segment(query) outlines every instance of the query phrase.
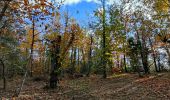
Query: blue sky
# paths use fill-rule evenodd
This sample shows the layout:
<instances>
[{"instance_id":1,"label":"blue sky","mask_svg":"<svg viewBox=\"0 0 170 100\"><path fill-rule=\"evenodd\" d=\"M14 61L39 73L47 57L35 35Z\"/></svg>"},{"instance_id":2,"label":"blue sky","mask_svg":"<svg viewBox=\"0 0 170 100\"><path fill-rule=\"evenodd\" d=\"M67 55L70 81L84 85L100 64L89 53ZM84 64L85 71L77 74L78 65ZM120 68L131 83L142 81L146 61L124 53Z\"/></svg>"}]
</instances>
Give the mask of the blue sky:
<instances>
[{"instance_id":1,"label":"blue sky","mask_svg":"<svg viewBox=\"0 0 170 100\"><path fill-rule=\"evenodd\" d=\"M95 2L83 1L79 1L77 0L77 2L73 2L72 4L70 1L68 5L67 2L61 9L61 11L65 11L63 10L67 11L68 9L69 16L75 18L77 22L81 24L81 26L87 25L89 20L91 17L94 11L95 10L96 10L99 5Z\"/></svg>"},{"instance_id":2,"label":"blue sky","mask_svg":"<svg viewBox=\"0 0 170 100\"><path fill-rule=\"evenodd\" d=\"M68 8L69 14L70 16L75 18L80 25L83 26L87 26L89 21L91 20L92 16L94 13L94 11L98 9L101 5L101 0L65 0L64 5L63 5L61 10L65 10L65 12ZM120 2L120 0L105 0L107 5L108 3L109 5L111 4Z\"/></svg>"}]
</instances>

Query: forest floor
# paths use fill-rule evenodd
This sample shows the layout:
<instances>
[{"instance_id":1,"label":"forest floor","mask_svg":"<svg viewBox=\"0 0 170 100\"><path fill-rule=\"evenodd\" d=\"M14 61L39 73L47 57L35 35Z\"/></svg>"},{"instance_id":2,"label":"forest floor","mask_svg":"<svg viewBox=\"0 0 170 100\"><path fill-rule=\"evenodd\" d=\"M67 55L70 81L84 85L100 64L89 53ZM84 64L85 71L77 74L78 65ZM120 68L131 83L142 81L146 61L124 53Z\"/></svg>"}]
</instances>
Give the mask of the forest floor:
<instances>
[{"instance_id":1,"label":"forest floor","mask_svg":"<svg viewBox=\"0 0 170 100\"><path fill-rule=\"evenodd\" d=\"M20 97L15 97L15 99L13 100L170 100L170 73L166 72L168 73L163 73L153 74L146 76L142 78L139 78L137 74L125 74L113 75L109 77L106 79L102 79L101 77L93 75L89 77L82 77L77 79L73 79L65 80L61 81L59 87L55 89L43 89L47 82L41 81L33 81L33 79L27 79L19 96ZM0 98L2 98L2 100L7 100L4 98L11 98L11 97L14 93L17 87L21 82L18 78L17 79L8 81L8 86L6 92L4 92L1 88L0 91ZM2 79L0 82L0 86L2 86Z\"/></svg>"}]
</instances>

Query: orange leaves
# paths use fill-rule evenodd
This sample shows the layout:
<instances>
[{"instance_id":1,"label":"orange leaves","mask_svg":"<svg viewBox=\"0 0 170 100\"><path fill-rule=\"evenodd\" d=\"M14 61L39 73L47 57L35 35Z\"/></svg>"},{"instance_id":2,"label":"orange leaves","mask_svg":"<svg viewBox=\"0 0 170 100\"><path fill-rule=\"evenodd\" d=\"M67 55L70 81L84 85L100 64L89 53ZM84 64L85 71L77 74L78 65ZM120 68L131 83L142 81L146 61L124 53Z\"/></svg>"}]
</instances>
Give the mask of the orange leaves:
<instances>
[{"instance_id":1,"label":"orange leaves","mask_svg":"<svg viewBox=\"0 0 170 100\"><path fill-rule=\"evenodd\" d=\"M50 10L50 9L54 9L55 8L53 3L47 0L25 0L19 5L22 5L22 12L27 12L23 14L26 15L31 16L35 15L36 16L40 15L47 16L45 15L49 16L48 15L52 14L51 17L55 16L54 15L54 13L51 13ZM31 17L29 17L27 18L31 19ZM20 9L19 7L18 9Z\"/></svg>"},{"instance_id":2,"label":"orange leaves","mask_svg":"<svg viewBox=\"0 0 170 100\"><path fill-rule=\"evenodd\" d=\"M45 15L49 15L50 14L48 10L45 10L43 11Z\"/></svg>"},{"instance_id":3,"label":"orange leaves","mask_svg":"<svg viewBox=\"0 0 170 100\"><path fill-rule=\"evenodd\" d=\"M32 7L32 8L36 9L40 8L40 5L37 4Z\"/></svg>"},{"instance_id":4,"label":"orange leaves","mask_svg":"<svg viewBox=\"0 0 170 100\"><path fill-rule=\"evenodd\" d=\"M166 43L166 39L169 39L170 38L170 34L166 33L161 33L155 36L156 43L157 42L162 42Z\"/></svg>"},{"instance_id":5,"label":"orange leaves","mask_svg":"<svg viewBox=\"0 0 170 100\"><path fill-rule=\"evenodd\" d=\"M11 9L16 10L20 7L18 3L12 3L14 4L10 5L10 8L13 8Z\"/></svg>"},{"instance_id":6,"label":"orange leaves","mask_svg":"<svg viewBox=\"0 0 170 100\"><path fill-rule=\"evenodd\" d=\"M24 0L24 5L27 6L28 6L29 2L28 0Z\"/></svg>"},{"instance_id":7,"label":"orange leaves","mask_svg":"<svg viewBox=\"0 0 170 100\"><path fill-rule=\"evenodd\" d=\"M113 67L112 69L112 73L121 73L122 71L123 70L117 67Z\"/></svg>"},{"instance_id":8,"label":"orange leaves","mask_svg":"<svg viewBox=\"0 0 170 100\"><path fill-rule=\"evenodd\" d=\"M52 20L55 15L55 9L56 7L54 6L58 6L61 4L55 5L53 1L51 0L8 0L10 1L9 5L6 1L7 0L3 0L5 1L1 3L3 4L0 4L0 6L4 6L6 8L7 5L7 9L6 10L2 15L7 17L11 17L11 19L9 18L7 19L10 20L14 21L12 22L18 21L19 18L20 19L29 19L31 22L34 15L39 21L42 20L48 19L50 20L51 18ZM27 20L19 20L19 22L22 24ZM11 15L15 14L18 17L14 17ZM60 15L57 11L57 16L59 16ZM2 18L1 16L0 20ZM12 13L14 14L11 14Z\"/></svg>"},{"instance_id":9,"label":"orange leaves","mask_svg":"<svg viewBox=\"0 0 170 100\"><path fill-rule=\"evenodd\" d=\"M45 0L40 0L41 4L41 6L46 6L45 2L48 2Z\"/></svg>"}]
</instances>

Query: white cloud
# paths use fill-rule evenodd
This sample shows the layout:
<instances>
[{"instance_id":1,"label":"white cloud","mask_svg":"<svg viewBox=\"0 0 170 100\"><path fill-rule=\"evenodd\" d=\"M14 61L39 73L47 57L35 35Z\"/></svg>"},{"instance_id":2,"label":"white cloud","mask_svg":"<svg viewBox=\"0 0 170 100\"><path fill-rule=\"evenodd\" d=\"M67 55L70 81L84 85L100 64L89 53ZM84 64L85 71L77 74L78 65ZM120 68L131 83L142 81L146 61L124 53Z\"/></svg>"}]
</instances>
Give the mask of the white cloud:
<instances>
[{"instance_id":1,"label":"white cloud","mask_svg":"<svg viewBox=\"0 0 170 100\"><path fill-rule=\"evenodd\" d=\"M83 0L87 2L93 2L98 3L102 2L99 0Z\"/></svg>"},{"instance_id":2,"label":"white cloud","mask_svg":"<svg viewBox=\"0 0 170 100\"><path fill-rule=\"evenodd\" d=\"M120 1L118 0L108 0L107 4L110 5L115 3L116 4L120 3Z\"/></svg>"},{"instance_id":3,"label":"white cloud","mask_svg":"<svg viewBox=\"0 0 170 100\"><path fill-rule=\"evenodd\" d=\"M99 4L101 3L101 0L65 0L64 4L67 5L77 4L83 2L83 1L88 2L93 2ZM106 4L110 5L116 3L120 3L120 1L118 0L106 0Z\"/></svg>"},{"instance_id":4,"label":"white cloud","mask_svg":"<svg viewBox=\"0 0 170 100\"><path fill-rule=\"evenodd\" d=\"M65 0L64 4L67 5L77 4L81 2L83 0Z\"/></svg>"},{"instance_id":5,"label":"white cloud","mask_svg":"<svg viewBox=\"0 0 170 100\"><path fill-rule=\"evenodd\" d=\"M73 4L77 4L80 3L84 1L84 2L88 2L89 3L89 2L93 2L99 4L101 3L101 0L64 0L64 5L73 5ZM119 0L106 0L106 4L110 5L111 4L120 2ZM61 0L55 0L55 1L61 1ZM63 0L62 1L63 1Z\"/></svg>"},{"instance_id":6,"label":"white cloud","mask_svg":"<svg viewBox=\"0 0 170 100\"><path fill-rule=\"evenodd\" d=\"M64 3L64 5L68 5L77 4L83 2L83 1L88 2L92 2L99 3L101 1L99 0L65 0Z\"/></svg>"}]
</instances>

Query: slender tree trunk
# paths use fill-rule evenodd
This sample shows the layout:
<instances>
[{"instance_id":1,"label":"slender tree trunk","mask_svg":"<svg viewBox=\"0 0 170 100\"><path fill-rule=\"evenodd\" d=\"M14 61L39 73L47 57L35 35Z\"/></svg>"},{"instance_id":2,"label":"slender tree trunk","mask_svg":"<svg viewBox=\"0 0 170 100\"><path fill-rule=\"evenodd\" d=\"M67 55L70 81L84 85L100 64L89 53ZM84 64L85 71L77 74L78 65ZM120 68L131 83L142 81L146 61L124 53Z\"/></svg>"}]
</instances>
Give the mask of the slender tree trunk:
<instances>
[{"instance_id":1,"label":"slender tree trunk","mask_svg":"<svg viewBox=\"0 0 170 100\"><path fill-rule=\"evenodd\" d=\"M157 60L158 62L158 66L159 70L163 70L161 67L160 59L160 55Z\"/></svg>"},{"instance_id":2,"label":"slender tree trunk","mask_svg":"<svg viewBox=\"0 0 170 100\"><path fill-rule=\"evenodd\" d=\"M3 73L2 71L3 83L3 89L6 90L6 83L5 70L5 65L3 61L1 59L0 61L2 65L2 67Z\"/></svg>"},{"instance_id":3,"label":"slender tree trunk","mask_svg":"<svg viewBox=\"0 0 170 100\"><path fill-rule=\"evenodd\" d=\"M154 64L156 72L159 72L160 70L159 71L156 63L156 56L155 51L153 47L151 39L149 37L149 40L151 48L153 55Z\"/></svg>"},{"instance_id":4,"label":"slender tree trunk","mask_svg":"<svg viewBox=\"0 0 170 100\"><path fill-rule=\"evenodd\" d=\"M71 52L70 65L71 67L73 63L73 52L74 54L73 50L74 51L72 46Z\"/></svg>"},{"instance_id":5,"label":"slender tree trunk","mask_svg":"<svg viewBox=\"0 0 170 100\"><path fill-rule=\"evenodd\" d=\"M83 70L86 66L85 55L83 48L82 50L82 68ZM83 71L82 71L83 73L85 72Z\"/></svg>"},{"instance_id":6,"label":"slender tree trunk","mask_svg":"<svg viewBox=\"0 0 170 100\"><path fill-rule=\"evenodd\" d=\"M117 57L117 67L119 68L120 67L119 62L120 64L119 60L119 56L117 52L116 57L117 55L116 59Z\"/></svg>"},{"instance_id":7,"label":"slender tree trunk","mask_svg":"<svg viewBox=\"0 0 170 100\"><path fill-rule=\"evenodd\" d=\"M78 67L80 67L80 50L79 47L77 53L78 51L78 61L77 59L78 64L77 62Z\"/></svg>"},{"instance_id":8,"label":"slender tree trunk","mask_svg":"<svg viewBox=\"0 0 170 100\"><path fill-rule=\"evenodd\" d=\"M46 61L47 61L46 66L48 75L50 72L50 70L51 66L50 68L51 62L51 58L49 56Z\"/></svg>"},{"instance_id":9,"label":"slender tree trunk","mask_svg":"<svg viewBox=\"0 0 170 100\"><path fill-rule=\"evenodd\" d=\"M105 0L102 0L103 16L102 25L103 23L102 27L103 25L103 35L102 33L103 37L102 35L103 41L103 55L102 59L103 73L103 78L106 78L107 77L106 68L106 32L105 28L106 24L106 18L105 20L106 15L105 8Z\"/></svg>"},{"instance_id":10,"label":"slender tree trunk","mask_svg":"<svg viewBox=\"0 0 170 100\"><path fill-rule=\"evenodd\" d=\"M72 67L71 69L73 70L71 70L72 72L73 75L75 71L76 61L76 52L77 54L76 49L75 47L73 50L73 56Z\"/></svg>"},{"instance_id":11,"label":"slender tree trunk","mask_svg":"<svg viewBox=\"0 0 170 100\"><path fill-rule=\"evenodd\" d=\"M168 56L168 63L170 67L170 50L169 52L170 44L169 47L168 46L170 43L166 42L167 46L166 44L166 49ZM168 5L169 3L168 8L169 6L168 10L168 13L170 13L170 0L168 0ZM168 17L168 22L170 22L170 17ZM170 24L167 26L170 27ZM168 34L167 33L167 35L168 35Z\"/></svg>"},{"instance_id":12,"label":"slender tree trunk","mask_svg":"<svg viewBox=\"0 0 170 100\"><path fill-rule=\"evenodd\" d=\"M158 60L158 66L159 72L164 69L161 69L160 58Z\"/></svg>"},{"instance_id":13,"label":"slender tree trunk","mask_svg":"<svg viewBox=\"0 0 170 100\"><path fill-rule=\"evenodd\" d=\"M147 56L148 52L145 47L142 47L141 55L142 59L142 63L145 71L145 73L149 73L149 71L147 59L148 57L147 58L148 54ZM143 45L145 45L144 43Z\"/></svg>"},{"instance_id":14,"label":"slender tree trunk","mask_svg":"<svg viewBox=\"0 0 170 100\"><path fill-rule=\"evenodd\" d=\"M124 59L120 58L120 67L123 71L123 60Z\"/></svg>"},{"instance_id":15,"label":"slender tree trunk","mask_svg":"<svg viewBox=\"0 0 170 100\"><path fill-rule=\"evenodd\" d=\"M127 74L128 70L127 72L126 61L126 55L124 53L124 59L123 57L124 61L124 65L125 71Z\"/></svg>"},{"instance_id":16,"label":"slender tree trunk","mask_svg":"<svg viewBox=\"0 0 170 100\"><path fill-rule=\"evenodd\" d=\"M8 0L8 2L6 2L3 8L0 13L0 21L1 23L2 19L5 14L5 13L9 6L9 3L13 0Z\"/></svg>"},{"instance_id":17,"label":"slender tree trunk","mask_svg":"<svg viewBox=\"0 0 170 100\"><path fill-rule=\"evenodd\" d=\"M143 35L143 34L142 32L142 37L141 46L140 55L142 59L142 62L145 73L149 73L149 71L147 59L148 55L147 56L148 52L146 46L145 39ZM138 39L136 40L140 41L139 34L137 30L137 37Z\"/></svg>"},{"instance_id":18,"label":"slender tree trunk","mask_svg":"<svg viewBox=\"0 0 170 100\"><path fill-rule=\"evenodd\" d=\"M34 71L32 70L33 64L33 53L34 45L34 41L35 35L34 30L35 26L34 28L35 24L34 19L33 17L33 24L32 25L33 29L32 33L33 31L32 35L32 39L31 48L31 59L30 57L31 60L30 65L31 71L30 76L32 77L33 76L32 72Z\"/></svg>"},{"instance_id":19,"label":"slender tree trunk","mask_svg":"<svg viewBox=\"0 0 170 100\"><path fill-rule=\"evenodd\" d=\"M91 40L89 52L88 61L88 71L86 76L89 76L90 74L92 62L91 60L93 59L91 59L92 53L92 47L93 39L92 35L90 36Z\"/></svg>"},{"instance_id":20,"label":"slender tree trunk","mask_svg":"<svg viewBox=\"0 0 170 100\"><path fill-rule=\"evenodd\" d=\"M124 65L125 71L127 74L128 70L127 72L126 58L126 47L125 46L126 38L125 38L123 43L124 51L123 49L124 55L123 59L124 61ZM127 35L127 19L124 20L125 31L125 35ZM127 17L126 15L125 17Z\"/></svg>"},{"instance_id":21,"label":"slender tree trunk","mask_svg":"<svg viewBox=\"0 0 170 100\"><path fill-rule=\"evenodd\" d=\"M168 63L170 67L170 52L168 46L166 46L165 49L168 55ZM167 44L168 44L168 43L167 42Z\"/></svg>"}]
</instances>

